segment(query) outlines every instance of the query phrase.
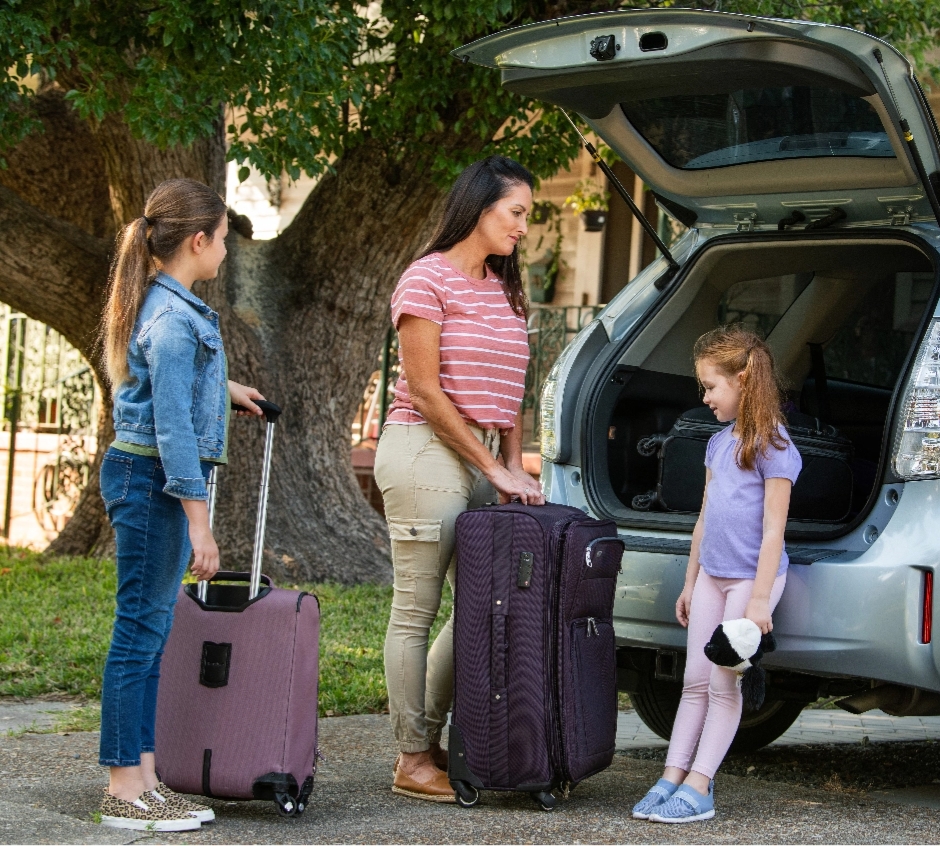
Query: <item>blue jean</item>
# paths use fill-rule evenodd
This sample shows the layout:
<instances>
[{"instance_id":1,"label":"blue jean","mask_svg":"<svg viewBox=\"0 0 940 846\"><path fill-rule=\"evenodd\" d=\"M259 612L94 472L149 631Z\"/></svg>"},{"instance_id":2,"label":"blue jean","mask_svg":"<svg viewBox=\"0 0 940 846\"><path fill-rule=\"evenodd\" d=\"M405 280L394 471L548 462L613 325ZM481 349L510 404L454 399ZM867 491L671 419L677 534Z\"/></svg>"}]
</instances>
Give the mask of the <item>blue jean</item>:
<instances>
[{"instance_id":1,"label":"blue jean","mask_svg":"<svg viewBox=\"0 0 940 846\"><path fill-rule=\"evenodd\" d=\"M192 549L188 534L188 521L180 500L162 492L167 480L160 459L128 453L111 448L104 457L101 470L101 490L109 520L115 531L117 550L117 603L112 638L103 677L101 730L99 763L106 766L127 767L140 765L140 754L154 752L157 696L161 658L171 628L177 595ZM212 465L202 462L203 475L207 477Z\"/></svg>"}]
</instances>

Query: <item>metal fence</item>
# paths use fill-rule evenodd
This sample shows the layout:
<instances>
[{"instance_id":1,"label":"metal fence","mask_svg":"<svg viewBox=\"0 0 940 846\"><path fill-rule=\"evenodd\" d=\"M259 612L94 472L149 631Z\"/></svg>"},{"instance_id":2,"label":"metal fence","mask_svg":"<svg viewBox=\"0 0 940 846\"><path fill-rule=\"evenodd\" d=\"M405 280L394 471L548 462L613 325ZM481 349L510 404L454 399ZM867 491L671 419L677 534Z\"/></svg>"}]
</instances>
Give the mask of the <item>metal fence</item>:
<instances>
[{"instance_id":1,"label":"metal fence","mask_svg":"<svg viewBox=\"0 0 940 846\"><path fill-rule=\"evenodd\" d=\"M95 383L91 369L78 351L50 327L0 304L0 361L2 365L3 415L0 424L7 437L2 536L9 539L15 498L15 479L28 473L31 481L31 508L40 527L47 532L59 532L71 514L88 477L97 420L95 413ZM25 433L31 433L30 443L17 458L18 440Z\"/></svg>"},{"instance_id":2,"label":"metal fence","mask_svg":"<svg viewBox=\"0 0 940 846\"><path fill-rule=\"evenodd\" d=\"M578 332L592 321L603 306L558 306L531 304L527 322L530 351L530 358L525 381L525 392L522 407L526 428L523 439L537 444L540 436L539 404L542 387L553 365L564 348ZM353 425L353 442L358 443L377 438L393 397L393 386L398 374L398 334L390 328L376 369L369 381Z\"/></svg>"},{"instance_id":3,"label":"metal fence","mask_svg":"<svg viewBox=\"0 0 940 846\"><path fill-rule=\"evenodd\" d=\"M578 332L594 319L603 306L566 306L560 307L531 305L528 320L528 332L530 352L530 359L526 375L525 392L522 408L524 413L532 409L532 419L524 438L528 435L530 442L538 443L540 439L540 402L542 387L552 367L562 351Z\"/></svg>"}]
</instances>

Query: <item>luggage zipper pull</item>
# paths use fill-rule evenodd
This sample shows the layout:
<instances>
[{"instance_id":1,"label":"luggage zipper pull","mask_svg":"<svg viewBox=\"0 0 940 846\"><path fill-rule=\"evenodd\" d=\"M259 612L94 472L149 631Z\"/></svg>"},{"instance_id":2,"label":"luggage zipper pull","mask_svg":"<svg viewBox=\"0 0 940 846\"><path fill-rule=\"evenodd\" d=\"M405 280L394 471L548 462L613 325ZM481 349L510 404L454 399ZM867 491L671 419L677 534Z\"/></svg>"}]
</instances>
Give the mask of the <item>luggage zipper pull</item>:
<instances>
[{"instance_id":1,"label":"luggage zipper pull","mask_svg":"<svg viewBox=\"0 0 940 846\"><path fill-rule=\"evenodd\" d=\"M592 616L587 619L587 637L592 637L592 629L594 637L599 635L597 628L595 620Z\"/></svg>"},{"instance_id":2,"label":"luggage zipper pull","mask_svg":"<svg viewBox=\"0 0 940 846\"><path fill-rule=\"evenodd\" d=\"M313 764L313 770L314 776L317 772L318 768L318 761L323 761L321 762L326 763L326 759L318 745L315 752Z\"/></svg>"},{"instance_id":3,"label":"luggage zipper pull","mask_svg":"<svg viewBox=\"0 0 940 846\"><path fill-rule=\"evenodd\" d=\"M592 561L592 549L590 545L586 549L585 556L585 560L586 566L590 568L593 566Z\"/></svg>"}]
</instances>

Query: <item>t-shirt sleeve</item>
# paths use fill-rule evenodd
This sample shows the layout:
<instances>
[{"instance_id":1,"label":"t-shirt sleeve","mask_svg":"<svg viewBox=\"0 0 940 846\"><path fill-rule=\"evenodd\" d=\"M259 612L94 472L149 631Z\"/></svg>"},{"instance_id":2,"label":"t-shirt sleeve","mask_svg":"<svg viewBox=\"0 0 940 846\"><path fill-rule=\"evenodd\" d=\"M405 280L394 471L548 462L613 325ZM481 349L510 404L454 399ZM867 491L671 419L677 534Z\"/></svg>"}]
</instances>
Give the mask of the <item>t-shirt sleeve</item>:
<instances>
[{"instance_id":1,"label":"t-shirt sleeve","mask_svg":"<svg viewBox=\"0 0 940 846\"><path fill-rule=\"evenodd\" d=\"M773 478L786 478L795 484L802 467L802 459L799 452L785 431L781 430L781 435L785 441L785 446L782 450L771 446L764 455L759 453L757 461L758 469L764 479Z\"/></svg>"},{"instance_id":2,"label":"t-shirt sleeve","mask_svg":"<svg viewBox=\"0 0 940 846\"><path fill-rule=\"evenodd\" d=\"M402 276L393 294L391 304L391 313L393 325L398 329L401 316L407 314L430 320L439 325L443 324L446 305L446 293L440 277L427 267L415 264L408 268Z\"/></svg>"},{"instance_id":3,"label":"t-shirt sleeve","mask_svg":"<svg viewBox=\"0 0 940 846\"><path fill-rule=\"evenodd\" d=\"M713 460L716 438L722 433L720 432L711 437L707 443L704 465L708 468L712 468Z\"/></svg>"}]
</instances>

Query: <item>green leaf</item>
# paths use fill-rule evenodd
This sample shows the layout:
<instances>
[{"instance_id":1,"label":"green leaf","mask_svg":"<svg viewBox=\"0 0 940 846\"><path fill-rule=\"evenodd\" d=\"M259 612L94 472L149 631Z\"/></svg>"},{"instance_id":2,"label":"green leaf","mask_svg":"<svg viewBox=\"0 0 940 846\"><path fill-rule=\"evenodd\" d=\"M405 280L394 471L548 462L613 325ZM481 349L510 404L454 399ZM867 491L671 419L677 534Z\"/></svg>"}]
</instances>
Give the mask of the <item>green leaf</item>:
<instances>
[{"instance_id":1,"label":"green leaf","mask_svg":"<svg viewBox=\"0 0 940 846\"><path fill-rule=\"evenodd\" d=\"M243 166L238 169L237 176L239 183L243 183L247 179L250 174L250 167Z\"/></svg>"},{"instance_id":2,"label":"green leaf","mask_svg":"<svg viewBox=\"0 0 940 846\"><path fill-rule=\"evenodd\" d=\"M99 1L0 0L0 131L0 152L40 129L42 123L22 110L34 91L17 87L9 69L40 71L66 87L66 96L81 118L94 121L117 114L134 136L166 148L211 136L218 119L225 117L229 159L240 163L239 180L248 164L267 176L324 173L335 159L369 139L383 148L391 161L410 159L443 185L475 158L493 149L518 159L539 176L548 176L578 153L577 139L569 126L540 102L503 91L498 72L454 61L450 49L489 33L556 14L573 14L611 6L594 0L550 4L543 0L383 0L380 18L370 21L352 0L173 0L140 4L118 0L104 8ZM721 0L723 11L857 26L894 44L914 61L920 74L937 71L940 0ZM687 5L714 7L718 0L649 0L653 8ZM341 104L350 102L347 121Z\"/></svg>"}]
</instances>

